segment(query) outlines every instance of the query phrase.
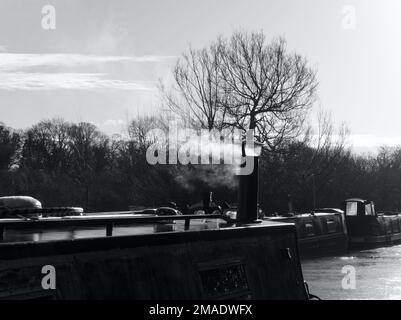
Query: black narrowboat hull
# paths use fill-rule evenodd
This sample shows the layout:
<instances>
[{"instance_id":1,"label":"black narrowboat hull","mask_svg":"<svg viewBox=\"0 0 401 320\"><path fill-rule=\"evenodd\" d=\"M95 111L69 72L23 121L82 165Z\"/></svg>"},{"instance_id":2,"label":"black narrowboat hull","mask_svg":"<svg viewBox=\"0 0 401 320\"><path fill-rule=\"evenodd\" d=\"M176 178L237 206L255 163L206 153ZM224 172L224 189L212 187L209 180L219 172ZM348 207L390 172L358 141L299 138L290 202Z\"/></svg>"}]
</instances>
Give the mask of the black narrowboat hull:
<instances>
[{"instance_id":1,"label":"black narrowboat hull","mask_svg":"<svg viewBox=\"0 0 401 320\"><path fill-rule=\"evenodd\" d=\"M401 242L401 233L393 233L395 234L380 235L376 236L372 235L366 236L350 236L349 239L349 243L350 249L360 249L376 247L392 245L400 244Z\"/></svg>"},{"instance_id":2,"label":"black narrowboat hull","mask_svg":"<svg viewBox=\"0 0 401 320\"><path fill-rule=\"evenodd\" d=\"M282 299L301 300L309 298L304 283L298 250L296 229L293 224L266 221L258 224L242 226L230 226L214 229L178 231L120 236L111 235L92 238L21 242L0 242L0 299L130 299L137 300L160 299L164 300L177 299L191 300L208 299L264 299L269 300ZM40 270L47 265L53 266L57 273L56 289L46 291L42 286L43 274ZM67 222L69 226L79 219L73 218ZM14 228L19 225L14 223L8 226ZM29 222L32 226L37 222Z\"/></svg>"},{"instance_id":3,"label":"black narrowboat hull","mask_svg":"<svg viewBox=\"0 0 401 320\"><path fill-rule=\"evenodd\" d=\"M353 249L361 249L391 245L401 243L401 213L392 211L376 212L374 202L369 200L365 200L360 198L351 198L344 201L344 210L346 223L348 231L350 248Z\"/></svg>"},{"instance_id":4,"label":"black narrowboat hull","mask_svg":"<svg viewBox=\"0 0 401 320\"><path fill-rule=\"evenodd\" d=\"M325 235L308 238L299 239L298 243L299 247L300 255L301 259L311 258L315 257L319 257L345 254L348 250L348 239L347 235L343 234L336 234L332 235Z\"/></svg>"},{"instance_id":5,"label":"black narrowboat hull","mask_svg":"<svg viewBox=\"0 0 401 320\"><path fill-rule=\"evenodd\" d=\"M276 217L266 218L269 220L291 222L295 224L296 226L298 237L298 243L301 259L305 259L310 258L340 254L345 254L348 250L348 240L347 229L342 214L338 213L317 213L315 214L304 214L288 217Z\"/></svg>"}]
</instances>

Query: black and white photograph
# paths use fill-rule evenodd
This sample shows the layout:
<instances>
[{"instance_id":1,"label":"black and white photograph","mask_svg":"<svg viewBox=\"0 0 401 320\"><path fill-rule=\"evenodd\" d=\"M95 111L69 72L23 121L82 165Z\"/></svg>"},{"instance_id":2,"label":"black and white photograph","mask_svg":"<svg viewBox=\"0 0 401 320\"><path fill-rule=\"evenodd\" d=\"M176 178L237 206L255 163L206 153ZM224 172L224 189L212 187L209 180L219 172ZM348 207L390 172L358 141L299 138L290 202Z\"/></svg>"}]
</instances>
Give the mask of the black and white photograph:
<instances>
[{"instance_id":1,"label":"black and white photograph","mask_svg":"<svg viewBox=\"0 0 401 320\"><path fill-rule=\"evenodd\" d=\"M393 0L0 0L0 300L82 300L128 300L139 305L139 312L149 317L204 318L214 315L256 317L256 301L285 300L401 300L401 107L401 1Z\"/></svg>"}]
</instances>

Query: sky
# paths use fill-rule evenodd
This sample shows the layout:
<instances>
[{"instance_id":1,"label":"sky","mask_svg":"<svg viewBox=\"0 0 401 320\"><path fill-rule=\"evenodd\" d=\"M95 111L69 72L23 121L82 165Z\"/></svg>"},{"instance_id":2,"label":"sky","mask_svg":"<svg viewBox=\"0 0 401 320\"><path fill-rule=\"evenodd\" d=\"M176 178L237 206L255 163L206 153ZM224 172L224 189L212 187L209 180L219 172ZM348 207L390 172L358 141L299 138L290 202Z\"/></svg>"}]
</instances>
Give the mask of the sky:
<instances>
[{"instance_id":1,"label":"sky","mask_svg":"<svg viewBox=\"0 0 401 320\"><path fill-rule=\"evenodd\" d=\"M95 124L106 133L121 133L127 121L139 115L149 115L157 112L159 98L158 81L168 79L177 57L191 47L200 48L215 40L218 35L229 35L236 30L263 31L269 39L282 35L287 41L289 49L305 56L312 67L316 68L319 82L317 102L314 108L320 106L331 113L335 124L345 123L351 131L349 142L359 151L373 150L380 145L401 145L401 109L398 105L401 100L400 80L401 74L401 1L397 0L275 0L141 0L0 0L0 122L15 128L26 128L43 119L62 117L69 121L87 121ZM55 29L45 29L42 24L48 13L42 9L49 4L55 9Z\"/></svg>"}]
</instances>

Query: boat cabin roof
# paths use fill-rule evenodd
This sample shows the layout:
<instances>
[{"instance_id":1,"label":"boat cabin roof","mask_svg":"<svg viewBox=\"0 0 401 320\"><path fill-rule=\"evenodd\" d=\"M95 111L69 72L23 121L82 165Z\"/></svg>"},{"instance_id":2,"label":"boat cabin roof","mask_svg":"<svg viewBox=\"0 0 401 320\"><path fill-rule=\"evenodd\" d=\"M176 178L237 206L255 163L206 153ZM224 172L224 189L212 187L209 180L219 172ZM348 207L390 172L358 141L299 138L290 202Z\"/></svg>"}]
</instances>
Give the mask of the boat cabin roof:
<instances>
[{"instance_id":1,"label":"boat cabin roof","mask_svg":"<svg viewBox=\"0 0 401 320\"><path fill-rule=\"evenodd\" d=\"M348 198L350 199L346 199L345 202L358 202L366 204L372 202L369 200L367 200L359 198Z\"/></svg>"},{"instance_id":2,"label":"boat cabin roof","mask_svg":"<svg viewBox=\"0 0 401 320\"><path fill-rule=\"evenodd\" d=\"M229 223L219 215L196 215L154 216L110 212L108 213L77 216L54 217L33 219L0 219L0 248L3 242L35 242L61 240L73 240L83 238L91 238L119 236L137 236L145 234L202 232L211 231L235 230L237 229L262 226L268 228L273 228L285 226L290 226L295 227L290 223L264 221L258 224L243 226L233 225Z\"/></svg>"}]
</instances>

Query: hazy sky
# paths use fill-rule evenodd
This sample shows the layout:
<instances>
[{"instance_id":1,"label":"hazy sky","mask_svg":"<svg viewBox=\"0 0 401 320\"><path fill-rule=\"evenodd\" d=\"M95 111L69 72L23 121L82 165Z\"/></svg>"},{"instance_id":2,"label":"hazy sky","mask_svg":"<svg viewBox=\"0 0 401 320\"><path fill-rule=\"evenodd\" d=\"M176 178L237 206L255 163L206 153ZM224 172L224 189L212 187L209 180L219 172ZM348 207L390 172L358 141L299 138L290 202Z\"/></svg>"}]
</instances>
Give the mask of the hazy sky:
<instances>
[{"instance_id":1,"label":"hazy sky","mask_svg":"<svg viewBox=\"0 0 401 320\"><path fill-rule=\"evenodd\" d=\"M312 66L317 68L319 81L318 104L331 111L336 123L346 122L352 132L351 140L357 148L372 147L382 144L401 144L401 92L399 88L401 72L401 0L368 1L300 0L273 1L263 0L160 0L77 0L0 0L0 121L16 128L25 128L42 119L59 116L72 121L89 121L98 125L100 129L108 133L119 132L126 120L141 114L154 112L158 99L156 87L158 79L168 76L175 60L188 46L201 47L213 40L220 34L228 35L238 29L264 31L268 38L284 35L290 48L306 56ZM53 5L56 10L56 30L46 30L41 27L43 5ZM355 8L355 20L350 14Z\"/></svg>"}]
</instances>

